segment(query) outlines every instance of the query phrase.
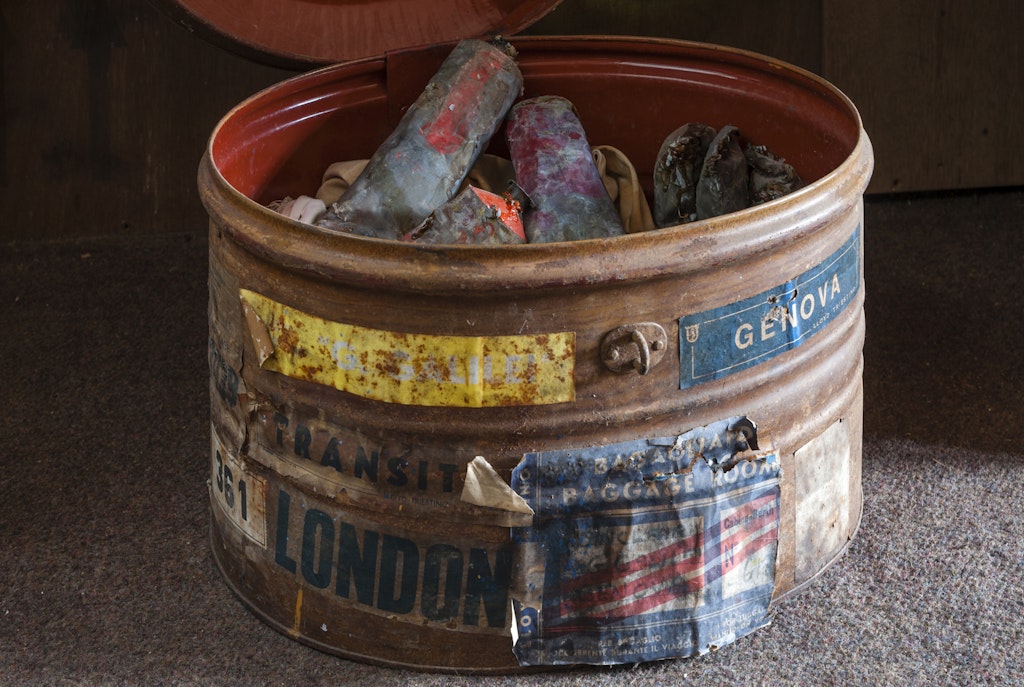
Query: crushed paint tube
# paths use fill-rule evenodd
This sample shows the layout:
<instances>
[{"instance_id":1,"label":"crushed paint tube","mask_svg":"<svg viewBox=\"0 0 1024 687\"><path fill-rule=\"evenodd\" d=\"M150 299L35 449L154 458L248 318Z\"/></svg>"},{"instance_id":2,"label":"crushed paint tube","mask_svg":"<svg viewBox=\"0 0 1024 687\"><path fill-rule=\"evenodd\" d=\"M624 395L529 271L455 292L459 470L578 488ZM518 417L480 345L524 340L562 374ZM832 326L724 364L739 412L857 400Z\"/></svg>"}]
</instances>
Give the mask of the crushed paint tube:
<instances>
[{"instance_id":1,"label":"crushed paint tube","mask_svg":"<svg viewBox=\"0 0 1024 687\"><path fill-rule=\"evenodd\" d=\"M695 122L686 124L672 132L664 141L657 156L654 169L654 222L659 228L697 220L696 197L697 185L708 149L716 134L716 130L704 123Z\"/></svg>"},{"instance_id":2,"label":"crushed paint tube","mask_svg":"<svg viewBox=\"0 0 1024 687\"><path fill-rule=\"evenodd\" d=\"M508 115L506 137L518 182L533 201L533 207L524 216L526 235L530 243L566 241L615 236L625 234L622 223L599 174L583 127L571 102L561 96L542 96L521 101L513 106Z\"/></svg>"},{"instance_id":3,"label":"crushed paint tube","mask_svg":"<svg viewBox=\"0 0 1024 687\"><path fill-rule=\"evenodd\" d=\"M438 208L420 225L405 235L404 240L427 244L495 244L522 243L526 241L521 215L520 204L510 196L502 196L470 186Z\"/></svg>"},{"instance_id":4,"label":"crushed paint tube","mask_svg":"<svg viewBox=\"0 0 1024 687\"><path fill-rule=\"evenodd\" d=\"M717 131L707 124L695 122L683 125L666 137L659 151L654 168L654 223L660 228L718 216L774 200L803 187L804 183L794 167L764 146L743 141L736 127L728 125Z\"/></svg>"},{"instance_id":5,"label":"crushed paint tube","mask_svg":"<svg viewBox=\"0 0 1024 687\"><path fill-rule=\"evenodd\" d=\"M419 119L408 114L371 160L340 161L328 167L315 197L286 198L269 206L292 219L339 231L432 244L485 244L563 241L621 235L711 218L774 200L803 187L804 183L794 167L764 146L743 141L736 126L728 125L719 130L698 121L682 125L663 140L653 170L653 205L649 205L633 163L616 147L605 145L590 147L572 102L559 96L543 96L515 102L516 94L505 88L499 105L495 89L485 105L479 93L425 97L428 92L440 90L439 78L466 78L465 68L479 58L481 41L465 41L453 51L413 109L424 102ZM480 151L507 112L505 131L512 160ZM458 138L470 130L486 130L450 160L442 154L443 140ZM511 200L507 189L502 204L484 193L500 194L503 188L516 190ZM478 109L488 116L486 128L474 127ZM448 163L453 176L430 166L439 160ZM423 182L443 178L443 187L420 188ZM442 134L442 125L462 127L455 135ZM411 151L421 166L402 158ZM517 87L521 89L521 77L513 64ZM449 103L438 113L438 102ZM427 141L428 128L436 135ZM412 212L410 202L420 203Z\"/></svg>"},{"instance_id":6,"label":"crushed paint tube","mask_svg":"<svg viewBox=\"0 0 1024 687\"><path fill-rule=\"evenodd\" d=\"M503 120L522 87L522 76L508 46L467 39L456 46L390 135L376 151L363 171L318 221L316 225L329 230L397 240L418 225L438 207L455 195L471 167Z\"/></svg>"},{"instance_id":7,"label":"crushed paint tube","mask_svg":"<svg viewBox=\"0 0 1024 687\"><path fill-rule=\"evenodd\" d=\"M719 131L711 143L706 154L696 188L696 210L698 219L706 219L745 209L749 205L748 190L748 180L749 176L747 162L740 145L738 128L731 126L725 126Z\"/></svg>"},{"instance_id":8,"label":"crushed paint tube","mask_svg":"<svg viewBox=\"0 0 1024 687\"><path fill-rule=\"evenodd\" d=\"M751 206L777 199L802 187L803 181L792 166L782 158L769 151L765 146L753 145L747 145L743 151L750 167L749 180L749 196Z\"/></svg>"}]
</instances>

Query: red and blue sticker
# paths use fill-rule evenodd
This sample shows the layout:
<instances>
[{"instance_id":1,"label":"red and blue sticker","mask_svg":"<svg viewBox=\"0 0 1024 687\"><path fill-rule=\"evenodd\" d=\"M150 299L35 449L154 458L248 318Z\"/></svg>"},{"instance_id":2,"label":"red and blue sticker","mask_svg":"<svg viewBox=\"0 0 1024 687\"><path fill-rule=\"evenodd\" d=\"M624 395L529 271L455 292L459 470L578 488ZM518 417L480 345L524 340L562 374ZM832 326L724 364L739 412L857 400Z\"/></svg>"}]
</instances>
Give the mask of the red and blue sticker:
<instances>
[{"instance_id":1,"label":"red and blue sticker","mask_svg":"<svg viewBox=\"0 0 1024 687\"><path fill-rule=\"evenodd\" d=\"M512 530L520 551L521 582L514 597L514 653L522 665L615 664L691 656L712 650L767 624L767 611L773 591L779 519L780 467L775 452L758 451L754 424L739 416L675 436L626 442L608 446L529 453L514 471L512 485L537 513L532 527Z\"/></svg>"}]
</instances>

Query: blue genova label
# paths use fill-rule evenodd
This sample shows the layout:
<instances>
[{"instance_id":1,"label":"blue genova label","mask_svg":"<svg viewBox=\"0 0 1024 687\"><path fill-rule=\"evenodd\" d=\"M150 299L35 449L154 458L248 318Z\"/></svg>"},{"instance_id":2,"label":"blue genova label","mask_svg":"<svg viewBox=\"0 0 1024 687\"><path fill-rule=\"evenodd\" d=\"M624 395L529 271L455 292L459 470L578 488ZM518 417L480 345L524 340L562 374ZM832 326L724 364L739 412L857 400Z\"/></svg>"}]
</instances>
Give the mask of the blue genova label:
<instances>
[{"instance_id":1,"label":"blue genova label","mask_svg":"<svg viewBox=\"0 0 1024 687\"><path fill-rule=\"evenodd\" d=\"M680 345L680 388L684 389L724 377L768 360L800 345L832 322L854 299L860 287L860 224L844 245L822 262L795 278L757 295L719 308L684 316L679 319Z\"/></svg>"}]
</instances>

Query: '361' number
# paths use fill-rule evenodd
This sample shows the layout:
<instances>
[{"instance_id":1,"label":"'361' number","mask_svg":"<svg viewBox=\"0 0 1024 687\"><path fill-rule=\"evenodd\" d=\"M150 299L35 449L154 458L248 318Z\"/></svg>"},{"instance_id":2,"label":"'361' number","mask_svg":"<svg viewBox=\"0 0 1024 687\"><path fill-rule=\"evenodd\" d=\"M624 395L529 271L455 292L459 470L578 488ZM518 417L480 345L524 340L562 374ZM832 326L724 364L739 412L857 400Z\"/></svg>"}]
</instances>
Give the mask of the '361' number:
<instances>
[{"instance_id":1,"label":"'361' number","mask_svg":"<svg viewBox=\"0 0 1024 687\"><path fill-rule=\"evenodd\" d=\"M248 513L246 483L245 479L239 479L235 483L235 478L229 466L225 464L220 450L215 450L215 485L229 511L234 512L236 501L236 488L240 507L240 516L243 521L248 521Z\"/></svg>"},{"instance_id":2,"label":"'361' number","mask_svg":"<svg viewBox=\"0 0 1024 687\"><path fill-rule=\"evenodd\" d=\"M247 469L243 462L233 457L214 434L211 450L211 498L218 503L219 508L229 521L251 539L261 546L266 546L266 498L267 484L265 479Z\"/></svg>"}]
</instances>

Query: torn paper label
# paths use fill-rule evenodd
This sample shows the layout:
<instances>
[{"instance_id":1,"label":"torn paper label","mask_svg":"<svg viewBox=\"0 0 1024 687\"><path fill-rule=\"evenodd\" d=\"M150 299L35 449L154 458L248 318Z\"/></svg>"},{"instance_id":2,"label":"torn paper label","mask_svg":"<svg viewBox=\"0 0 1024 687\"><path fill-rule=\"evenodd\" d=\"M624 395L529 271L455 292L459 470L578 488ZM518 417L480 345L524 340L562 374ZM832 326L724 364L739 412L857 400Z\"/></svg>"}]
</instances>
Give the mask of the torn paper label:
<instances>
[{"instance_id":1,"label":"torn paper label","mask_svg":"<svg viewBox=\"0 0 1024 687\"><path fill-rule=\"evenodd\" d=\"M640 440L607 446L529 453L513 472L513 486L537 512L532 526L512 531L520 547L521 580L514 591L518 640L513 650L522 665L627 663L697 655L724 645L768 623L767 610L773 593L779 519L780 469L776 452L751 450L743 418L733 418L672 437Z\"/></svg>"},{"instance_id":2,"label":"torn paper label","mask_svg":"<svg viewBox=\"0 0 1024 687\"><path fill-rule=\"evenodd\" d=\"M274 355L275 347L268 327L254 308L243 296L241 300L245 323L250 335L250 339L257 354L258 361L261 366Z\"/></svg>"},{"instance_id":3,"label":"torn paper label","mask_svg":"<svg viewBox=\"0 0 1024 687\"><path fill-rule=\"evenodd\" d=\"M348 323L331 321L278 302L253 291L242 289L240 295L249 332L263 369L374 400L405 405L457 407L531 406L575 401L575 333L567 332L498 336L460 336L388 331Z\"/></svg>"},{"instance_id":4,"label":"torn paper label","mask_svg":"<svg viewBox=\"0 0 1024 687\"><path fill-rule=\"evenodd\" d=\"M510 487L482 456L477 456L468 464L466 477L461 497L463 501L476 505L524 515L520 524L530 524L534 511L524 499Z\"/></svg>"},{"instance_id":5,"label":"torn paper label","mask_svg":"<svg viewBox=\"0 0 1024 687\"><path fill-rule=\"evenodd\" d=\"M504 509L502 505L513 508L512 497L519 498L501 477L493 472L488 482L476 469L474 480L490 483L489 496L476 498L488 503L481 506L463 498L465 484L469 478L469 463L474 453L458 445L427 446L422 443L404 441L394 436L373 436L357 427L346 426L345 418L328 418L320 409L294 406L290 401L277 402L257 391L245 425L247 457L309 493L345 503L346 507L405 518L506 528L528 524L531 515ZM500 484L504 484L505 498L495 497L501 492Z\"/></svg>"},{"instance_id":6,"label":"torn paper label","mask_svg":"<svg viewBox=\"0 0 1024 687\"><path fill-rule=\"evenodd\" d=\"M210 480L211 500L219 505L226 520L234 525L247 537L264 549L267 545L266 508L266 499L267 489L266 480L248 470L243 462L227 446L220 438L215 426L211 425L211 476Z\"/></svg>"}]
</instances>

